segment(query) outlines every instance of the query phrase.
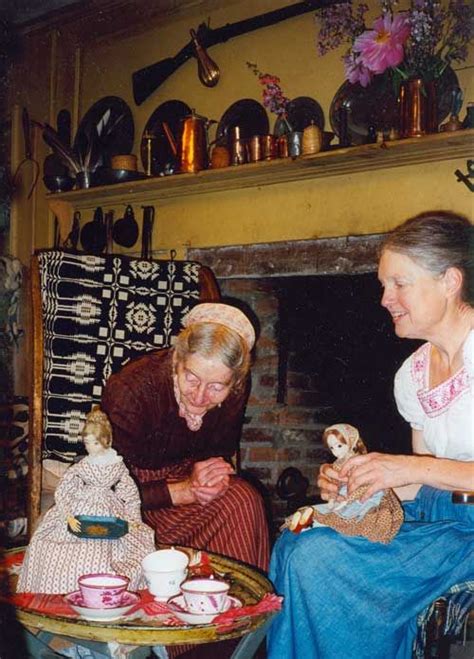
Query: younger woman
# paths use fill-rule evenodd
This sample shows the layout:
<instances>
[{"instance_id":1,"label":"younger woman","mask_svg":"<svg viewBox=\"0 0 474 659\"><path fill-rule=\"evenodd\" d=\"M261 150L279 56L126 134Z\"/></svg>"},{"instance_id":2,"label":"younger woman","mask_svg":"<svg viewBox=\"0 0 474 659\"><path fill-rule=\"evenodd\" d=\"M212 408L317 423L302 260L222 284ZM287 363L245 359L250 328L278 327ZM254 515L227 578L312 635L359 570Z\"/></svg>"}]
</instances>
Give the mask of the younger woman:
<instances>
[{"instance_id":1,"label":"younger woman","mask_svg":"<svg viewBox=\"0 0 474 659\"><path fill-rule=\"evenodd\" d=\"M395 378L395 397L400 412L412 427L413 455L388 455L375 452L350 458L338 473L330 464L322 466L318 481L323 499L335 498L342 483L347 485L349 495L363 485L366 489L363 500L384 489L395 487L398 495L406 500L404 507L405 521L395 539L388 545L367 542L364 538L343 536L328 528L315 528L296 536L285 530L275 547L270 572L277 592L285 596L283 612L276 617L269 636L269 657L281 659L356 657L360 659L410 659L416 631L416 615L454 584L474 579L474 506L452 503L453 490L474 490L474 336L471 307L468 301L469 268L473 268L471 250L473 229L467 219L448 212L427 212L404 223L387 236L382 249L378 273L383 288L382 303L392 317L397 336L427 341L404 363Z\"/></svg>"}]
</instances>

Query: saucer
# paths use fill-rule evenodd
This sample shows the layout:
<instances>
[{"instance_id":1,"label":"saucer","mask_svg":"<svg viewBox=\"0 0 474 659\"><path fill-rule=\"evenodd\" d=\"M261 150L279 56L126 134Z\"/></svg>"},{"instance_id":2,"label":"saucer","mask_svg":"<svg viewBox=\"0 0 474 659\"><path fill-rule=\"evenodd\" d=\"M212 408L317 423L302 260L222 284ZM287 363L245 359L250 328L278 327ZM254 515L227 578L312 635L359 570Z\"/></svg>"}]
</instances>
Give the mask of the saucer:
<instances>
[{"instance_id":1,"label":"saucer","mask_svg":"<svg viewBox=\"0 0 474 659\"><path fill-rule=\"evenodd\" d=\"M218 613L203 614L201 613L197 614L189 612L185 607L184 595L178 595L168 600L168 605L177 618L190 625L210 624L217 616L229 610L242 607L242 602L237 598L232 596L228 596L224 610Z\"/></svg>"},{"instance_id":2,"label":"saucer","mask_svg":"<svg viewBox=\"0 0 474 659\"><path fill-rule=\"evenodd\" d=\"M125 615L136 605L140 598L138 594L127 591L123 594L120 607L96 609L96 608L87 607L84 603L81 592L78 590L64 596L65 601L84 619L92 621L99 621L104 622L113 621L119 619Z\"/></svg>"}]
</instances>

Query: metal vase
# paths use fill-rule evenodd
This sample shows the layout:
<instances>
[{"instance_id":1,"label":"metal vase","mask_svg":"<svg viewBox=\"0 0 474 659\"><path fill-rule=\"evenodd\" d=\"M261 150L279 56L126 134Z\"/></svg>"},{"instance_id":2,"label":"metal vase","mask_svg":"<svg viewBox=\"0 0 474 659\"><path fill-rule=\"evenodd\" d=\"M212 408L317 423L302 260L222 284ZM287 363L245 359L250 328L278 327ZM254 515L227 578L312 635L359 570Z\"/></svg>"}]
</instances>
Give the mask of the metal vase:
<instances>
[{"instance_id":1,"label":"metal vase","mask_svg":"<svg viewBox=\"0 0 474 659\"><path fill-rule=\"evenodd\" d=\"M414 137L420 137L428 133L438 132L437 120L436 89L434 82L426 82L421 78L415 78L401 82L400 92L398 100L399 108L399 128L400 136L405 138Z\"/></svg>"}]
</instances>

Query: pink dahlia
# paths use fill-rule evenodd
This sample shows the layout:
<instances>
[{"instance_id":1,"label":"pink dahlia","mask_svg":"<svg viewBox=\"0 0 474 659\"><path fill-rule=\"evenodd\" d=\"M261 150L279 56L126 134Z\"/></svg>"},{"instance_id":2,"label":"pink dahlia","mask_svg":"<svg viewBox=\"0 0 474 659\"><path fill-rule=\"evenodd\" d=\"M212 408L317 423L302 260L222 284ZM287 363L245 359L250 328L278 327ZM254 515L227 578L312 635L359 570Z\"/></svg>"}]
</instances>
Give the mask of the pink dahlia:
<instances>
[{"instance_id":1,"label":"pink dahlia","mask_svg":"<svg viewBox=\"0 0 474 659\"><path fill-rule=\"evenodd\" d=\"M351 84L359 83L364 88L368 86L372 79L372 72L356 57L349 55L343 58L346 78Z\"/></svg>"},{"instance_id":2,"label":"pink dahlia","mask_svg":"<svg viewBox=\"0 0 474 659\"><path fill-rule=\"evenodd\" d=\"M359 54L359 61L374 74L381 74L388 68L398 66L404 59L404 45L410 34L410 27L406 18L400 14L396 14L393 18L388 12L374 22L373 29L363 32L354 42L353 50Z\"/></svg>"}]
</instances>

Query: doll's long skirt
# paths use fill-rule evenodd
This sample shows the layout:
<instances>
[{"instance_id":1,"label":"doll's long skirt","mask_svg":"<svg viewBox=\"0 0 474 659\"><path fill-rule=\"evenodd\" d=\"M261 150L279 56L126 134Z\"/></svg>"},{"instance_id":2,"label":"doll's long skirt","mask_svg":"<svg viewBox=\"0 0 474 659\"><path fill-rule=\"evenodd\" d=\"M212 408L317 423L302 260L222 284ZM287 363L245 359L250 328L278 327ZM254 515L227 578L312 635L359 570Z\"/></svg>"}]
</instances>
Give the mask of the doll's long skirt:
<instances>
[{"instance_id":1,"label":"doll's long skirt","mask_svg":"<svg viewBox=\"0 0 474 659\"><path fill-rule=\"evenodd\" d=\"M278 540L272 554L270 576L277 593L284 596L283 611L276 617L268 635L268 659L409 659L412 655L412 647L416 632L416 616L431 602L448 590L452 585L474 579L474 504L451 504L451 493L423 486L414 501L404 504L405 521L395 539L389 544L372 543L363 538L342 536L330 528L315 528L297 535L286 530Z\"/></svg>"}]
</instances>

